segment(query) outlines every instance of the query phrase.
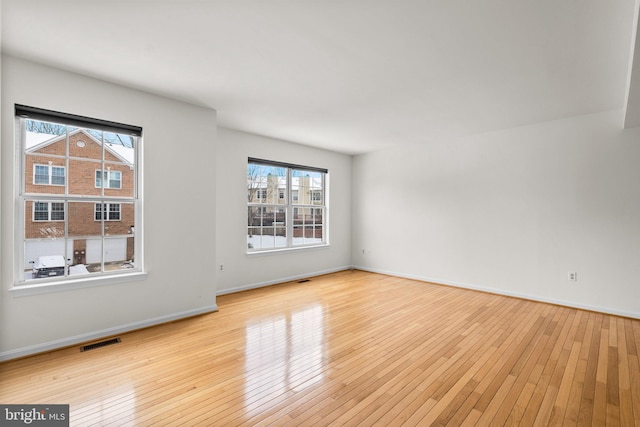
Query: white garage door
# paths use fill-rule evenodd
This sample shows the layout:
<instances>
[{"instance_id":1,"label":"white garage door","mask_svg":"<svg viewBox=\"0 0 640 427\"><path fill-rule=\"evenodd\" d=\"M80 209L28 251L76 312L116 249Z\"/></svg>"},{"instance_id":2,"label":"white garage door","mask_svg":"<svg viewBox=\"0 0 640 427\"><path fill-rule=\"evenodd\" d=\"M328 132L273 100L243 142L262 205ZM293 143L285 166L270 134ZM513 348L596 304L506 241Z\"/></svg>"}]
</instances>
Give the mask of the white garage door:
<instances>
[{"instance_id":1,"label":"white garage door","mask_svg":"<svg viewBox=\"0 0 640 427\"><path fill-rule=\"evenodd\" d=\"M105 251L104 250L105 257L104 262L121 261L127 260L126 259L127 239L125 238L104 239ZM102 240L92 240L88 239L86 242L87 246L87 257L86 262L90 264L93 263L101 263L102 244Z\"/></svg>"}]
</instances>

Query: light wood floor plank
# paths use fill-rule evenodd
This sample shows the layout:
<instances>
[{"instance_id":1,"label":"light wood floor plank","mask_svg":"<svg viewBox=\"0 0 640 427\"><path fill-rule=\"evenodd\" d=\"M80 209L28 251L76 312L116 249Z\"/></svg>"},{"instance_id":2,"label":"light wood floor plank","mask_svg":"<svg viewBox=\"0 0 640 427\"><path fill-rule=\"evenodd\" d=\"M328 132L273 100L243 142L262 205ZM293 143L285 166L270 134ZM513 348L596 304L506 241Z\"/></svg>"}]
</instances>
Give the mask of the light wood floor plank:
<instances>
[{"instance_id":1,"label":"light wood floor plank","mask_svg":"<svg viewBox=\"0 0 640 427\"><path fill-rule=\"evenodd\" d=\"M394 426L398 425L469 426L510 425L640 425L640 320L625 318L359 271L346 271L315 277L304 283L292 282L218 297L219 311L121 335L122 343L85 352L73 347L0 364L0 403L70 403L72 426L178 426L182 425L293 426Z\"/></svg>"}]
</instances>

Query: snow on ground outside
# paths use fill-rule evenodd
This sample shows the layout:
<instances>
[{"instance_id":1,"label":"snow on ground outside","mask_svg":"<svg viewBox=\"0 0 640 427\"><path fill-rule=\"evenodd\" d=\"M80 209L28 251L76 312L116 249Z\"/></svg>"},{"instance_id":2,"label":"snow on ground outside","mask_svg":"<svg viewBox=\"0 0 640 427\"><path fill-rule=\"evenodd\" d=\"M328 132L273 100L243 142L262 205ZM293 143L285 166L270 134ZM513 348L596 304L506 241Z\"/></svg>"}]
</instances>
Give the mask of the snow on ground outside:
<instances>
[{"instance_id":1,"label":"snow on ground outside","mask_svg":"<svg viewBox=\"0 0 640 427\"><path fill-rule=\"evenodd\" d=\"M286 241L286 237L280 236L255 235L253 236L247 236L247 243L249 248L257 249L280 248L285 248L287 244ZM322 243L322 238L313 238L293 237L293 246L300 245L318 244Z\"/></svg>"}]
</instances>

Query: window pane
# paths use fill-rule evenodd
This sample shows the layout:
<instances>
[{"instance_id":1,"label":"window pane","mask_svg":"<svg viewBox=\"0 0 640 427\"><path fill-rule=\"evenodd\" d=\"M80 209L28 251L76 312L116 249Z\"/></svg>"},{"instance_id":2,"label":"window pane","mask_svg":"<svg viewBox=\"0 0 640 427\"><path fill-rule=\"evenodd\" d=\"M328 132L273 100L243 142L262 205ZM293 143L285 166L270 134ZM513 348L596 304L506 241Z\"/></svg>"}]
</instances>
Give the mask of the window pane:
<instances>
[{"instance_id":1,"label":"window pane","mask_svg":"<svg viewBox=\"0 0 640 427\"><path fill-rule=\"evenodd\" d=\"M116 171L111 171L113 172L108 173L108 177L109 181L107 186L105 187L119 189L121 188L121 173Z\"/></svg>"},{"instance_id":2,"label":"window pane","mask_svg":"<svg viewBox=\"0 0 640 427\"><path fill-rule=\"evenodd\" d=\"M296 169L292 170L292 190L295 194L294 199L294 204L310 205L311 204L320 205L324 204L323 187L323 174L320 172Z\"/></svg>"},{"instance_id":3,"label":"window pane","mask_svg":"<svg viewBox=\"0 0 640 427\"><path fill-rule=\"evenodd\" d=\"M95 205L95 210L94 219L97 221L101 221L103 217L103 212L106 211L106 204L98 203L96 204Z\"/></svg>"},{"instance_id":4,"label":"window pane","mask_svg":"<svg viewBox=\"0 0 640 427\"><path fill-rule=\"evenodd\" d=\"M324 242L323 230L323 216L324 208L315 208L308 207L304 208L298 208L294 209L294 233L293 244L296 245L315 244Z\"/></svg>"},{"instance_id":5,"label":"window pane","mask_svg":"<svg viewBox=\"0 0 640 427\"><path fill-rule=\"evenodd\" d=\"M27 148L36 144L37 143L50 139L53 137L58 136L65 135L66 131L66 125L59 124L37 120L27 119L25 122L25 127L27 134Z\"/></svg>"},{"instance_id":6,"label":"window pane","mask_svg":"<svg viewBox=\"0 0 640 427\"><path fill-rule=\"evenodd\" d=\"M248 208L247 249L263 249L281 247L287 247L286 228L286 210L277 206L252 206Z\"/></svg>"},{"instance_id":7,"label":"window pane","mask_svg":"<svg viewBox=\"0 0 640 427\"><path fill-rule=\"evenodd\" d=\"M23 267L24 275L23 280L39 279L57 276L65 276L64 260L66 256L65 241L65 227L64 222L55 220L55 215L64 215L64 202L26 201L24 207L25 216L24 227L24 262ZM49 220L50 215L54 215L54 221Z\"/></svg>"},{"instance_id":8,"label":"window pane","mask_svg":"<svg viewBox=\"0 0 640 427\"><path fill-rule=\"evenodd\" d=\"M64 221L65 217L64 212L65 211L63 202L53 202L49 205L51 206L51 211L50 216L52 221Z\"/></svg>"},{"instance_id":9,"label":"window pane","mask_svg":"<svg viewBox=\"0 0 640 427\"><path fill-rule=\"evenodd\" d=\"M103 219L106 221L121 221L121 204L117 203L96 203L95 206L95 213L94 217L97 222ZM125 204L125 209L132 208L133 205L129 204ZM124 226L121 231L128 232L128 230Z\"/></svg>"},{"instance_id":10,"label":"window pane","mask_svg":"<svg viewBox=\"0 0 640 427\"><path fill-rule=\"evenodd\" d=\"M247 171L247 191L249 203L268 203L272 204L285 203L285 198L280 198L280 190L284 191L286 188L286 168L265 165L261 165L249 163Z\"/></svg>"},{"instance_id":11,"label":"window pane","mask_svg":"<svg viewBox=\"0 0 640 427\"><path fill-rule=\"evenodd\" d=\"M93 160L98 162L102 162L102 132L85 128L69 127L69 156L75 158Z\"/></svg>"},{"instance_id":12,"label":"window pane","mask_svg":"<svg viewBox=\"0 0 640 427\"><path fill-rule=\"evenodd\" d=\"M25 225L24 227L25 239L54 238L64 237L65 230L64 226L64 222L49 220L49 203L40 201L25 201Z\"/></svg>"},{"instance_id":13,"label":"window pane","mask_svg":"<svg viewBox=\"0 0 640 427\"><path fill-rule=\"evenodd\" d=\"M112 203L108 205L108 219L111 221L119 221L120 219L120 209L121 205Z\"/></svg>"},{"instance_id":14,"label":"window pane","mask_svg":"<svg viewBox=\"0 0 640 427\"><path fill-rule=\"evenodd\" d=\"M29 193L52 194L64 194L65 190L65 181L64 177L65 173L65 159L61 158L32 154L25 155L25 192ZM52 177L52 173L57 174Z\"/></svg>"},{"instance_id":15,"label":"window pane","mask_svg":"<svg viewBox=\"0 0 640 427\"><path fill-rule=\"evenodd\" d=\"M74 195L93 195L102 196L104 187L104 196L117 197L135 198L135 141L131 136L97 131L89 129L78 129L79 133L70 136L70 149L75 156L69 162L70 187L69 192ZM104 135L104 151L102 140Z\"/></svg>"},{"instance_id":16,"label":"window pane","mask_svg":"<svg viewBox=\"0 0 640 427\"><path fill-rule=\"evenodd\" d=\"M127 197L134 197L135 168L133 164L112 164L105 167L108 169L102 172L102 178L101 183L104 188L104 196Z\"/></svg>"},{"instance_id":17,"label":"window pane","mask_svg":"<svg viewBox=\"0 0 640 427\"><path fill-rule=\"evenodd\" d=\"M54 185L65 185L65 168L52 166L51 169L51 184Z\"/></svg>"},{"instance_id":18,"label":"window pane","mask_svg":"<svg viewBox=\"0 0 640 427\"><path fill-rule=\"evenodd\" d=\"M51 156L66 156L67 152L66 136L67 130L67 126L36 120L25 120L25 145L24 149L27 154L37 154ZM47 161L42 163L46 165Z\"/></svg>"},{"instance_id":19,"label":"window pane","mask_svg":"<svg viewBox=\"0 0 640 427\"><path fill-rule=\"evenodd\" d=\"M114 271L132 268L131 260L134 259L133 248L133 237L112 237L104 239L104 251L105 271Z\"/></svg>"},{"instance_id":20,"label":"window pane","mask_svg":"<svg viewBox=\"0 0 640 427\"><path fill-rule=\"evenodd\" d=\"M49 166L35 165L34 182L34 184L48 184L49 182Z\"/></svg>"},{"instance_id":21,"label":"window pane","mask_svg":"<svg viewBox=\"0 0 640 427\"><path fill-rule=\"evenodd\" d=\"M48 212L49 213L48 203L44 202L34 202L34 220L37 221L47 221L49 218Z\"/></svg>"},{"instance_id":22,"label":"window pane","mask_svg":"<svg viewBox=\"0 0 640 427\"><path fill-rule=\"evenodd\" d=\"M68 182L68 190L70 195L79 196L101 196L101 189L95 187L95 180L96 178L95 171L101 169L101 163L95 161L82 159L69 159Z\"/></svg>"},{"instance_id":23,"label":"window pane","mask_svg":"<svg viewBox=\"0 0 640 427\"><path fill-rule=\"evenodd\" d=\"M77 264L85 264L89 273L108 271L133 268L131 261L134 257L134 220L135 216L134 203L109 203L69 202L69 235L74 247L74 256L80 257L73 260ZM104 215L105 221L99 219ZM104 239L102 232L104 228Z\"/></svg>"},{"instance_id":24,"label":"window pane","mask_svg":"<svg viewBox=\"0 0 640 427\"><path fill-rule=\"evenodd\" d=\"M128 135L105 132L105 169L109 172L108 181L104 183L106 196L127 197L135 198L135 174L136 164L135 145L137 141Z\"/></svg>"},{"instance_id":25,"label":"window pane","mask_svg":"<svg viewBox=\"0 0 640 427\"><path fill-rule=\"evenodd\" d=\"M91 202L74 202L68 202L68 233L70 237L101 236L102 234L102 225L101 221L96 221L94 217L95 204Z\"/></svg>"},{"instance_id":26,"label":"window pane","mask_svg":"<svg viewBox=\"0 0 640 427\"><path fill-rule=\"evenodd\" d=\"M29 258L29 268L25 268L24 280L35 280L54 277L64 277L68 271L68 262L65 256L64 240L43 239L41 240L33 240L25 241L25 256Z\"/></svg>"}]
</instances>

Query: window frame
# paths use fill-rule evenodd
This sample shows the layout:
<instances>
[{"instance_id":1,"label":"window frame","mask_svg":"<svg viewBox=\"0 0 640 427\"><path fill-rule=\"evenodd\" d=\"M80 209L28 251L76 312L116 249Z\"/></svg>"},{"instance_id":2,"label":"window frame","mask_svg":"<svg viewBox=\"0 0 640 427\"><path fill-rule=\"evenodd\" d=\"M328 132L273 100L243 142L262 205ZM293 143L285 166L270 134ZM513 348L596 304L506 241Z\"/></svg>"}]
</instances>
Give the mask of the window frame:
<instances>
[{"instance_id":1,"label":"window frame","mask_svg":"<svg viewBox=\"0 0 640 427\"><path fill-rule=\"evenodd\" d=\"M64 166L44 164L34 163L33 166L33 185L40 185L57 186L62 187L66 186L66 167ZM39 176L36 171L38 167L47 167L47 172L48 182L46 183L40 182L36 182L36 176ZM64 177L64 182L61 184L53 183L53 170L54 168L58 169L62 169L64 172L63 179Z\"/></svg>"},{"instance_id":2,"label":"window frame","mask_svg":"<svg viewBox=\"0 0 640 427\"><path fill-rule=\"evenodd\" d=\"M56 201L36 200L32 200L32 222L65 222L67 217L67 210L64 202ZM37 211L35 206L39 203L47 203L47 219L36 219L36 212L45 212L43 211ZM63 205L63 219L52 219L53 207L54 203Z\"/></svg>"},{"instance_id":3,"label":"window frame","mask_svg":"<svg viewBox=\"0 0 640 427\"><path fill-rule=\"evenodd\" d=\"M247 254L256 254L314 248L329 246L329 205L328 201L329 187L329 173L327 169L248 157L247 172L250 165L285 168L285 175L284 200L279 198L279 194L275 199L276 203L269 203L258 197L252 202L250 196L247 202L248 217L251 218L251 208L261 208L258 212L273 210L274 214L283 209L285 214L286 244L278 246L275 241L273 247L261 248L254 248L247 241ZM300 228L300 224L295 225L295 215L302 209L315 209L321 211L322 222L319 224L322 229L322 236L320 242L301 243L294 241L294 229ZM294 171L306 171L321 174L321 186L320 190L321 196L320 204L313 200L309 193L309 203L305 204L301 203L299 193L302 187L294 190L293 186ZM275 233L277 227L281 227L280 222L273 221L271 226L252 226L247 220L246 227L246 236L250 236L249 229L256 229L273 228ZM265 190L258 188L253 189L247 186L247 190L249 194L254 190L256 195ZM310 187L309 192L313 192L319 189ZM308 224L303 223L303 231ZM293 197L298 192L298 197ZM313 227L317 227L314 221ZM277 191L280 192L280 186Z\"/></svg>"},{"instance_id":4,"label":"window frame","mask_svg":"<svg viewBox=\"0 0 640 427\"><path fill-rule=\"evenodd\" d=\"M95 188L100 188L116 190L122 189L122 171L114 171L108 170L96 169L94 174L95 180L94 184ZM117 180L111 180L111 175L117 173L121 178ZM112 181L115 182L117 181L119 183L118 187L113 187L110 185ZM103 179L105 174L108 176L107 180ZM97 184L99 178L101 185ZM101 178L97 177L100 172ZM105 182L108 184L105 186Z\"/></svg>"},{"instance_id":5,"label":"window frame","mask_svg":"<svg viewBox=\"0 0 640 427\"><path fill-rule=\"evenodd\" d=\"M14 270L13 287L9 290L16 295L29 295L139 280L145 277L143 243L144 239L142 179L143 136L141 127L15 104L14 129L14 143L16 158L14 189ZM26 242L42 240L27 233L26 227L31 223L64 222L62 241L65 249L61 251L65 259L73 259L73 242L80 237L69 232L69 225L74 220L69 210L71 203L94 202L93 215L95 221L95 203L119 204L119 220L105 219L100 222L132 220L133 225L115 235L109 234L103 225L96 238L101 239L100 271L77 275L69 274L67 268L64 275L33 279L27 277ZM106 150L108 133L131 136L131 161L121 161L132 169L132 182L126 185L132 190L123 196L113 196L106 193L107 187L102 189L98 195L73 192L68 174L70 161L93 161L80 157L75 157L69 150L70 136L74 134L75 127L87 132L102 132L101 146ZM43 164L33 157L26 140L27 134L26 125L28 119L68 127L60 136L67 148L65 154L44 154L52 159L63 159L65 166ZM53 192L27 187L36 184L30 181L26 171L29 158L35 175L35 164L49 166L48 171L51 183L52 170L51 166L63 168L65 175L65 185L52 184L65 189ZM115 238L128 238L126 260L130 262L130 267L107 271L104 266L110 262L106 257L106 241ZM48 220L34 220L35 202L48 203ZM64 203L64 220L51 220L53 203ZM103 151L102 159L94 160L102 164L101 168L107 171L107 165L117 164L106 159ZM125 202L133 207L124 219L122 206ZM32 203L30 217L25 210L28 202ZM122 186L123 174L120 172L120 190ZM82 235L82 239L93 238L92 235Z\"/></svg>"},{"instance_id":6,"label":"window frame","mask_svg":"<svg viewBox=\"0 0 640 427\"><path fill-rule=\"evenodd\" d=\"M118 221L122 221L122 203L98 202L100 203L94 203L94 222L98 222L103 220L109 222ZM118 219L111 219L111 205L115 206L119 206L117 211L118 215ZM103 218L97 219L96 217L98 213L102 214L107 212L107 218ZM97 209L100 204L106 208L98 212Z\"/></svg>"}]
</instances>

